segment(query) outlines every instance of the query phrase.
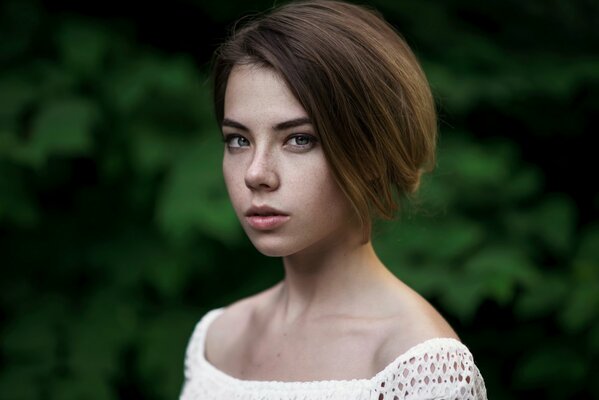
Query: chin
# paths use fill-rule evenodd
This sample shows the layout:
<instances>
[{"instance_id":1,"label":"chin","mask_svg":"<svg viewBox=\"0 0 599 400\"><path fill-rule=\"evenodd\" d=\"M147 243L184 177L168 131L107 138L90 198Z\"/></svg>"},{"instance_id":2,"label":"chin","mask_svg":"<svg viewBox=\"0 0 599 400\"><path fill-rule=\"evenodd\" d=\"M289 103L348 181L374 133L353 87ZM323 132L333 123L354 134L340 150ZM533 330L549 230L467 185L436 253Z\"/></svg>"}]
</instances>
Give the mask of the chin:
<instances>
[{"instance_id":1,"label":"chin","mask_svg":"<svg viewBox=\"0 0 599 400\"><path fill-rule=\"evenodd\" d=\"M284 257L295 253L300 250L297 246L297 243L290 243L289 240L285 240L275 235L269 237L266 233L265 235L260 235L250 236L250 240L256 249L265 256L272 257Z\"/></svg>"}]
</instances>

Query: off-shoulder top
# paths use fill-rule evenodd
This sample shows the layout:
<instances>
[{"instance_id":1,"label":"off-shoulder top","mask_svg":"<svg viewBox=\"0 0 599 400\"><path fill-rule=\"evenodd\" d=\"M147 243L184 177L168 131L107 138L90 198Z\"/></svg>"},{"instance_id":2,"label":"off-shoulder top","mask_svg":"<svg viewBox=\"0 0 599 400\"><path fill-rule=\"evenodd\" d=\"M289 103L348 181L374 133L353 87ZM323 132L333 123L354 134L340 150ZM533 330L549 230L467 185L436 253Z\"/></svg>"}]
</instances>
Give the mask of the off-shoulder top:
<instances>
[{"instance_id":1,"label":"off-shoulder top","mask_svg":"<svg viewBox=\"0 0 599 400\"><path fill-rule=\"evenodd\" d=\"M484 381L467 347L461 341L451 338L436 338L427 340L412 347L401 355L370 379L302 381L293 382L277 381L242 380L229 375L218 369L206 359L204 349L206 333L212 321L223 312L225 308L218 308L207 313L196 325L187 346L184 364L184 381L180 395L180 400L321 400L393 400L444 399L483 400L487 399Z\"/></svg>"}]
</instances>

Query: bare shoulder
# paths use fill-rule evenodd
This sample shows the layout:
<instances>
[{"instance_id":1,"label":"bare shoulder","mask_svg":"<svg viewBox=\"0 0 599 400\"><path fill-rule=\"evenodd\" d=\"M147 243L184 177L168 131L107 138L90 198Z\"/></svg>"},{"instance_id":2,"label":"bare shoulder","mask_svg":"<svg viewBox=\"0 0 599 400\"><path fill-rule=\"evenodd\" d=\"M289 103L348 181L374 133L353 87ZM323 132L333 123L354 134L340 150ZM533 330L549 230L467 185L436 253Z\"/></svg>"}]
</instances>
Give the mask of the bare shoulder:
<instances>
[{"instance_id":1,"label":"bare shoulder","mask_svg":"<svg viewBox=\"0 0 599 400\"><path fill-rule=\"evenodd\" d=\"M257 309L269 299L273 292L279 285L276 285L270 288L251 296L239 300L227 306L223 311L210 325L206 333L205 346L206 357L211 361L226 358L226 349L232 349L239 338L250 322L252 317Z\"/></svg>"},{"instance_id":2,"label":"bare shoulder","mask_svg":"<svg viewBox=\"0 0 599 400\"><path fill-rule=\"evenodd\" d=\"M387 326L384 337L374 356L373 362L377 371L383 369L401 355L405 353L414 346L433 338L450 338L459 340L458 336L454 330L441 314L425 299L420 295L406 286L401 295L401 304L397 309L397 313Z\"/></svg>"}]
</instances>

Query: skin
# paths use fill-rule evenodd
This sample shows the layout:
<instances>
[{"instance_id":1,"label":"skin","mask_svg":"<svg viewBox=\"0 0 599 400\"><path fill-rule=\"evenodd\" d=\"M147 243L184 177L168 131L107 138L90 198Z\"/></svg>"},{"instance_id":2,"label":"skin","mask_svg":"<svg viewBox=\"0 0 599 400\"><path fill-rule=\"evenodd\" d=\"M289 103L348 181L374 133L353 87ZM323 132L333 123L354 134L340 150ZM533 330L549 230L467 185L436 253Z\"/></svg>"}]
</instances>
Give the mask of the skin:
<instances>
[{"instance_id":1,"label":"skin","mask_svg":"<svg viewBox=\"0 0 599 400\"><path fill-rule=\"evenodd\" d=\"M235 67L229 77L225 99L225 120L222 131L226 141L223 159L223 172L230 199L243 228L258 251L268 256L282 257L285 274L283 281L268 290L230 305L209 327L206 340L206 359L219 369L238 379L293 381L362 379L372 377L409 348L427 339L438 337L458 338L454 331L432 306L393 275L378 258L370 241L363 243L361 230L350 205L334 178L313 126L309 123L282 130L274 129L280 123L309 116L276 73L264 67L244 65ZM280 227L267 231L256 230L247 223L244 214L251 205L268 205L289 214L289 220Z\"/></svg>"}]
</instances>

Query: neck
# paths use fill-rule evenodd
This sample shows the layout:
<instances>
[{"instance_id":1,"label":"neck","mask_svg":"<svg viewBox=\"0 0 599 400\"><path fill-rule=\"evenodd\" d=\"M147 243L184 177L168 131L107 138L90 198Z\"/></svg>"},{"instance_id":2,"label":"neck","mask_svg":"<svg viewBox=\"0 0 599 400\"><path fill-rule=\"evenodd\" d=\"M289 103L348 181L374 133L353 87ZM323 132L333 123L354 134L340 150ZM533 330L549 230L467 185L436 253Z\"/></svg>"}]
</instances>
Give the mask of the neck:
<instances>
[{"instance_id":1,"label":"neck","mask_svg":"<svg viewBox=\"0 0 599 400\"><path fill-rule=\"evenodd\" d=\"M284 321L291 322L301 319L333 314L343 314L350 315L365 307L377 307L367 299L375 299L374 292L380 289L394 278L378 258L370 241L361 244L359 240L352 240L345 238L316 250L305 251L284 257L285 278L278 293L277 307Z\"/></svg>"}]
</instances>

